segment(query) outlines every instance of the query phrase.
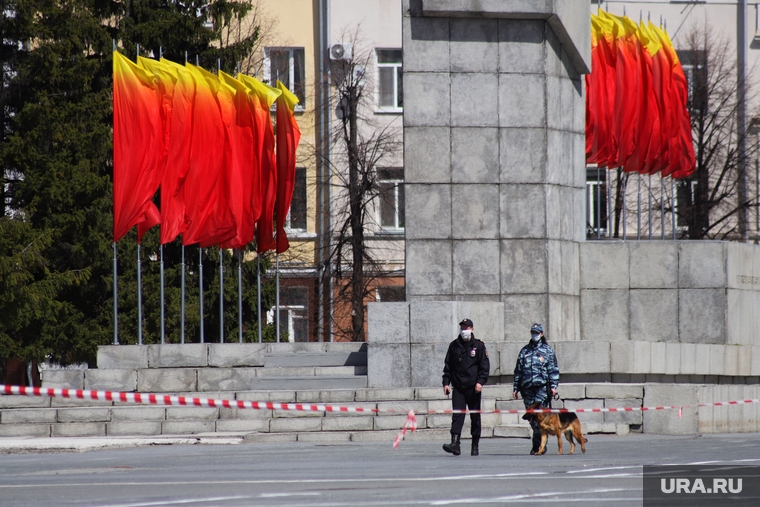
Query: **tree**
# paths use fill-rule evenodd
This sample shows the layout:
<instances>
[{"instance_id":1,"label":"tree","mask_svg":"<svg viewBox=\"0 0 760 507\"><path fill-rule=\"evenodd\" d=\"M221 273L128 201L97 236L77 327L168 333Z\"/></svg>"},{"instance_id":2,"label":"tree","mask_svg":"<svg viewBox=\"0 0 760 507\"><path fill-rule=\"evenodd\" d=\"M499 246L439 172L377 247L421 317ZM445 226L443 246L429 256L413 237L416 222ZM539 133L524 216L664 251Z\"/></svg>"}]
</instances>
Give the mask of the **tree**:
<instances>
[{"instance_id":1,"label":"tree","mask_svg":"<svg viewBox=\"0 0 760 507\"><path fill-rule=\"evenodd\" d=\"M687 34L678 53L690 84L689 105L696 160L696 169L693 175L678 183L678 205L677 213L679 221L688 227L687 238L692 239L741 239L747 229L747 211L758 206L757 200L746 192L748 161L757 158L757 143L749 142L747 128L741 128L738 122L741 85L746 89L745 98L747 104L753 104L752 82L738 83L735 53L728 39L715 34L710 25L706 23Z\"/></svg>"},{"instance_id":2,"label":"tree","mask_svg":"<svg viewBox=\"0 0 760 507\"><path fill-rule=\"evenodd\" d=\"M353 51L351 58L331 61L332 94L322 114L332 119L332 158L317 148L315 152L321 163L327 164L334 178L333 189L334 199L328 205L333 216L333 230L324 232L331 237L325 260L326 272L336 281L335 314L330 316L336 328L336 335L349 337L353 341L365 341L366 302L377 279L385 274L372 246L373 232L379 228L374 211L382 191L377 179L379 167L399 156L402 144L399 126L393 121L381 123L374 118L373 80L366 72L372 57L371 49L362 47L358 30L341 38L350 41ZM332 116L333 107L336 114Z\"/></svg>"}]
</instances>

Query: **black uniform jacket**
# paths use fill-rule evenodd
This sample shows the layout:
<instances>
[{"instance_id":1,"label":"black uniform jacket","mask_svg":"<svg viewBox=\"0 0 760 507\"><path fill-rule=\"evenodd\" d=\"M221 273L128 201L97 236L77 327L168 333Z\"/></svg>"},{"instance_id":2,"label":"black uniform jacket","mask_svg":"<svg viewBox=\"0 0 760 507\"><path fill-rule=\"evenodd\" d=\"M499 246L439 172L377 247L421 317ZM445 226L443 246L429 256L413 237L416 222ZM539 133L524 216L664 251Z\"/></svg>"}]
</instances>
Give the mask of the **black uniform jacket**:
<instances>
[{"instance_id":1,"label":"black uniform jacket","mask_svg":"<svg viewBox=\"0 0 760 507\"><path fill-rule=\"evenodd\" d=\"M490 363L485 345L482 341L475 339L474 333L470 340L466 342L459 337L450 343L445 360L442 381L444 386L451 384L460 392L474 387L477 382L484 386L487 382L490 369Z\"/></svg>"}]
</instances>

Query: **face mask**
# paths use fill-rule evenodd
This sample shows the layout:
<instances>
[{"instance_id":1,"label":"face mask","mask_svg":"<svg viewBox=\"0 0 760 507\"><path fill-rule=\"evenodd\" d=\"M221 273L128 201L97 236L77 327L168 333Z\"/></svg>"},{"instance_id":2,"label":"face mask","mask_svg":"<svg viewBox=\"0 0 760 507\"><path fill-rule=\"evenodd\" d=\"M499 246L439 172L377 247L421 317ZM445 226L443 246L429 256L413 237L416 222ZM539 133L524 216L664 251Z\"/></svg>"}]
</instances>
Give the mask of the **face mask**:
<instances>
[{"instance_id":1,"label":"face mask","mask_svg":"<svg viewBox=\"0 0 760 507\"><path fill-rule=\"evenodd\" d=\"M472 333L472 331L468 329L463 329L461 330L460 331L460 337L465 341L469 341L471 337Z\"/></svg>"},{"instance_id":2,"label":"face mask","mask_svg":"<svg viewBox=\"0 0 760 507\"><path fill-rule=\"evenodd\" d=\"M536 343L540 341L541 335L539 334L531 334L531 338L532 342Z\"/></svg>"}]
</instances>

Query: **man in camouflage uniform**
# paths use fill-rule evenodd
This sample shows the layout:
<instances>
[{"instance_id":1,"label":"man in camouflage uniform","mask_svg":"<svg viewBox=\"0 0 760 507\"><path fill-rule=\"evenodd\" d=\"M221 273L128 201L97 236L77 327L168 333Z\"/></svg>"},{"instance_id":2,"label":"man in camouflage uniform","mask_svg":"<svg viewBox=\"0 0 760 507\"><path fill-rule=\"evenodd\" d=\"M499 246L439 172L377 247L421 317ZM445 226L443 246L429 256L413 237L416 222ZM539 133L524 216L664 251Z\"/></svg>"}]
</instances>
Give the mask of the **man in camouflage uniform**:
<instances>
[{"instance_id":1,"label":"man in camouflage uniform","mask_svg":"<svg viewBox=\"0 0 760 507\"><path fill-rule=\"evenodd\" d=\"M539 402L542 407L548 407L552 396L556 395L560 376L555 353L546 341L541 324L536 323L531 326L531 341L523 347L519 354L514 372L513 395L517 400L518 392L522 395L526 409ZM531 424L533 432L531 455L535 455L539 449L541 438L537 422L532 419Z\"/></svg>"}]
</instances>

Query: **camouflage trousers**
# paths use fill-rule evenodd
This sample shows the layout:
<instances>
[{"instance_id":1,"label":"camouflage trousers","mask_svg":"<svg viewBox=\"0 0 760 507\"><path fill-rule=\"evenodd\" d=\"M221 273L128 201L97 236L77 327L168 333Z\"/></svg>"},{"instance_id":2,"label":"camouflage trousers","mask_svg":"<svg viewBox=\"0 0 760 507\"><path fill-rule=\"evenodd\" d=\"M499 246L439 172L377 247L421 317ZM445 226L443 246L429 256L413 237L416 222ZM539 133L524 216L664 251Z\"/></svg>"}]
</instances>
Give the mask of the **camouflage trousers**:
<instances>
[{"instance_id":1,"label":"camouflage trousers","mask_svg":"<svg viewBox=\"0 0 760 507\"><path fill-rule=\"evenodd\" d=\"M542 407L548 407L549 403L549 395L546 386L534 387L524 388L521 392L525 407L528 408L536 403L540 403ZM538 451L540 446L541 438L538 428L538 423L533 419L530 424L533 430L532 441L532 451Z\"/></svg>"}]
</instances>

